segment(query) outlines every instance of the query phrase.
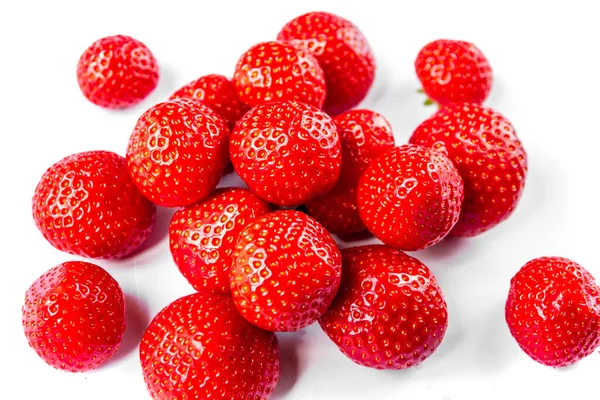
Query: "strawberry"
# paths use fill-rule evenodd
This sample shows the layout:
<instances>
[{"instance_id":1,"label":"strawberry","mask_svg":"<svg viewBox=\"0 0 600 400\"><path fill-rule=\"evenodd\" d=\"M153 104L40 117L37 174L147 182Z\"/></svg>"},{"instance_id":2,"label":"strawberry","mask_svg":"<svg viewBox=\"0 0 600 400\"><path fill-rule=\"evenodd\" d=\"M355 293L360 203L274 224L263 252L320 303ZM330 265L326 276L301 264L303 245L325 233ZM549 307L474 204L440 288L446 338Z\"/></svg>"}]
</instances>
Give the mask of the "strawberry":
<instances>
[{"instance_id":1,"label":"strawberry","mask_svg":"<svg viewBox=\"0 0 600 400\"><path fill-rule=\"evenodd\" d=\"M231 134L230 145L230 154L232 163L237 173L247 185L265 201L281 206L298 206L330 190L338 179L341 161L340 140L334 124L328 115L312 106L296 102L272 102L252 109L240 120Z\"/></svg>"},{"instance_id":2,"label":"strawberry","mask_svg":"<svg viewBox=\"0 0 600 400\"><path fill-rule=\"evenodd\" d=\"M229 274L232 261L232 254L239 234L246 225L270 211L269 206L262 201L258 196L249 190L238 188L230 188L218 192L208 199L200 203L180 209L174 215L169 226L170 246L171 254L180 271L196 290L226 293L230 292L229 285Z\"/></svg>"},{"instance_id":3,"label":"strawberry","mask_svg":"<svg viewBox=\"0 0 600 400\"><path fill-rule=\"evenodd\" d=\"M156 209L154 205L142 196L129 177L124 158L114 153L105 151L90 151L69 156L52 165L42 176L35 190L32 205L32 211L34 222L45 238L57 249L84 257L109 259L125 257L138 249L151 234L155 223Z\"/></svg>"},{"instance_id":4,"label":"strawberry","mask_svg":"<svg viewBox=\"0 0 600 400\"><path fill-rule=\"evenodd\" d=\"M543 257L532 260L523 266L512 279L505 310L506 320L511 333L521 348L534 360L548 366L558 367L570 365L591 354L600 344L600 289L592 275L581 266L569 259L558 257Z\"/></svg>"},{"instance_id":5,"label":"strawberry","mask_svg":"<svg viewBox=\"0 0 600 400\"><path fill-rule=\"evenodd\" d=\"M22 313L22 323L29 344L46 363L55 368L72 372L83 372L97 368L109 360L117 350L122 341L125 328L125 313L124 296L117 282L111 275L99 266L85 262L65 262L51 269L38 278L26 292Z\"/></svg>"},{"instance_id":6,"label":"strawberry","mask_svg":"<svg viewBox=\"0 0 600 400\"><path fill-rule=\"evenodd\" d=\"M323 106L326 94L325 78L323 72L316 59L308 52L287 43L272 41L260 43L252 47L241 56L236 66L233 81L238 96L245 103L251 106L261 105L273 101L300 101L319 108Z\"/></svg>"},{"instance_id":7,"label":"strawberry","mask_svg":"<svg viewBox=\"0 0 600 400\"><path fill-rule=\"evenodd\" d=\"M127 165L131 176L142 193L155 204L168 207L176 207L190 205L207 198L215 189L228 162L228 145L229 129L221 117L208 107L199 102L187 99L176 99L154 105L140 117L131 136L127 152Z\"/></svg>"},{"instance_id":8,"label":"strawberry","mask_svg":"<svg viewBox=\"0 0 600 400\"><path fill-rule=\"evenodd\" d=\"M453 40L436 40L423 47L416 58L415 67L418 78L423 86L423 90L430 99L442 105L465 102L481 104L487 97L492 87L492 70L488 61L481 51L476 46L469 42Z\"/></svg>"},{"instance_id":9,"label":"strawberry","mask_svg":"<svg viewBox=\"0 0 600 400\"><path fill-rule=\"evenodd\" d=\"M147 47L139 41L128 36L117 35L103 38L96 41L81 55L77 67L77 78L80 89L87 99L98 106L113 109L129 107L139 103L151 93L157 85L159 77L159 68L153 55Z\"/></svg>"},{"instance_id":10,"label":"strawberry","mask_svg":"<svg viewBox=\"0 0 600 400\"><path fill-rule=\"evenodd\" d=\"M366 229L359 217L356 201L356 187L358 180L371 161L384 151L394 147L394 139L390 123L381 115L371 110L351 110L335 117L334 122L341 140L342 156L342 165L338 182L332 190L306 204L309 214L326 227L330 232L344 235L356 233Z\"/></svg>"},{"instance_id":11,"label":"strawberry","mask_svg":"<svg viewBox=\"0 0 600 400\"><path fill-rule=\"evenodd\" d=\"M405 145L389 150L371 163L359 181L357 199L360 216L369 231L387 245L407 251L415 251L429 247L441 241L458 221L463 197L463 183L458 171L452 163L444 154L415 145Z\"/></svg>"},{"instance_id":12,"label":"strawberry","mask_svg":"<svg viewBox=\"0 0 600 400\"><path fill-rule=\"evenodd\" d=\"M343 281L338 294L330 308L320 319L319 323L323 330L345 355L357 364L378 369L403 369L420 364L434 352L442 341L448 324L447 307L440 288L431 272L424 264L400 251L381 245L370 245L341 250L344 273Z\"/></svg>"},{"instance_id":13,"label":"strawberry","mask_svg":"<svg viewBox=\"0 0 600 400\"><path fill-rule=\"evenodd\" d=\"M173 94L170 99L182 98L186 98L199 101L212 109L224 119L230 129L234 128L236 122L248 111L248 107L239 100L232 82L224 76L212 74L202 77L182 87Z\"/></svg>"},{"instance_id":14,"label":"strawberry","mask_svg":"<svg viewBox=\"0 0 600 400\"><path fill-rule=\"evenodd\" d=\"M332 115L337 115L358 105L365 97L373 83L375 75L375 61L371 48L361 31L351 22L339 16L324 12L309 12L287 23L278 34L278 40L289 42L300 48L307 50L315 56L324 72L327 90L327 94L323 110Z\"/></svg>"},{"instance_id":15,"label":"strawberry","mask_svg":"<svg viewBox=\"0 0 600 400\"><path fill-rule=\"evenodd\" d=\"M231 290L236 307L242 316L260 328L272 331L296 331L311 324L319 318L330 305L339 287L341 278L341 262L340 253L331 235L312 218L298 211L284 210L274 212L259 218L250 224L240 233L233 256L233 264L231 276Z\"/></svg>"},{"instance_id":16,"label":"strawberry","mask_svg":"<svg viewBox=\"0 0 600 400\"><path fill-rule=\"evenodd\" d=\"M278 343L275 335L256 328L239 316L229 296L200 293L196 293L181 298L168 305L153 319L144 334L140 346L140 358L144 379L151 397L156 400L177 399L254 399L268 400L279 380L280 364Z\"/></svg>"},{"instance_id":17,"label":"strawberry","mask_svg":"<svg viewBox=\"0 0 600 400\"><path fill-rule=\"evenodd\" d=\"M527 155L510 122L498 112L488 107L474 104L454 104L440 109L435 115L421 124L415 131L410 139L410 143L426 146L445 153L455 164L463 179L465 188L465 198L460 219L451 233L454 236L475 236L492 228L509 217L517 205L524 188L527 171Z\"/></svg>"}]
</instances>

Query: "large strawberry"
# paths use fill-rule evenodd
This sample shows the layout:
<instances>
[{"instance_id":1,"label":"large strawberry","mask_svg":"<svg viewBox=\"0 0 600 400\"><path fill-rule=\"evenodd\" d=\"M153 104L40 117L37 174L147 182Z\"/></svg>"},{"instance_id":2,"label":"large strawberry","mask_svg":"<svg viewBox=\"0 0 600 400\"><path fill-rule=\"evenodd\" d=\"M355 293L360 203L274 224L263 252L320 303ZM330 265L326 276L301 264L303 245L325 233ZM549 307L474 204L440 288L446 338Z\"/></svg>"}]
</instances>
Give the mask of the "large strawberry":
<instances>
[{"instance_id":1,"label":"large strawberry","mask_svg":"<svg viewBox=\"0 0 600 400\"><path fill-rule=\"evenodd\" d=\"M138 191L128 174L125 159L115 153L104 151L92 151L71 155L61 160L52 166L44 173L37 186L33 198L32 211L35 224L47 240L59 250L84 257L109 259L123 257L133 253L150 235L154 227L156 211L155 206Z\"/></svg>"},{"instance_id":2,"label":"large strawberry","mask_svg":"<svg viewBox=\"0 0 600 400\"><path fill-rule=\"evenodd\" d=\"M155 204L168 207L186 206L207 198L213 191L218 183L228 162L228 145L229 129L221 117L211 109L199 102L187 99L175 99L155 105L145 112L139 119L131 136L127 151L127 165L131 176L142 193Z\"/></svg>"},{"instance_id":3,"label":"large strawberry","mask_svg":"<svg viewBox=\"0 0 600 400\"><path fill-rule=\"evenodd\" d=\"M430 99L442 105L465 102L481 103L487 98L492 86L492 70L485 56L476 46L469 42L453 40L436 40L423 47L416 58L415 67L417 75L423 86L423 90Z\"/></svg>"},{"instance_id":4,"label":"large strawberry","mask_svg":"<svg viewBox=\"0 0 600 400\"><path fill-rule=\"evenodd\" d=\"M341 160L340 141L335 125L327 114L309 105L296 102L272 102L252 109L239 121L231 135L230 146L231 161L236 171L245 183L265 201L281 206L297 206L329 191L335 184L339 176Z\"/></svg>"},{"instance_id":5,"label":"large strawberry","mask_svg":"<svg viewBox=\"0 0 600 400\"><path fill-rule=\"evenodd\" d=\"M128 36L118 35L103 38L96 41L81 55L77 67L77 80L82 92L92 103L107 108L122 108L131 106L140 102L152 92L157 85L159 77L159 71L157 63L153 55L147 47L139 41Z\"/></svg>"},{"instance_id":6,"label":"large strawberry","mask_svg":"<svg viewBox=\"0 0 600 400\"><path fill-rule=\"evenodd\" d=\"M336 115L354 107L361 102L368 92L374 80L375 74L375 60L369 44L359 29L351 22L334 14L323 12L310 12L294 19L285 25L278 35L278 39L289 42L312 53L317 59L324 72L327 88L327 94L324 106L324 110L332 115Z\"/></svg>"},{"instance_id":7,"label":"large strawberry","mask_svg":"<svg viewBox=\"0 0 600 400\"><path fill-rule=\"evenodd\" d=\"M456 236L474 236L492 228L509 217L517 205L524 188L527 171L527 155L510 122L498 112L488 107L472 104L454 104L440 109L435 115L421 124L415 131L409 142L428 147L446 153L456 166L463 179L465 188L465 198L460 219L450 234Z\"/></svg>"},{"instance_id":8,"label":"large strawberry","mask_svg":"<svg viewBox=\"0 0 600 400\"><path fill-rule=\"evenodd\" d=\"M269 206L262 201L257 195L247 189L231 188L219 191L211 197L200 203L182 208L174 214L169 227L170 247L171 253L175 262L184 276L196 290L229 293L229 274L232 261L232 256L238 236L244 227L255 219L262 216L270 211Z\"/></svg>"},{"instance_id":9,"label":"large strawberry","mask_svg":"<svg viewBox=\"0 0 600 400\"><path fill-rule=\"evenodd\" d=\"M286 210L268 214L256 220L245 228L239 236L234 254L231 278L231 290L236 307L243 317L261 328L272 331L295 331L311 324L320 317L331 303L339 287L341 276L341 258L335 242L329 233L311 217L297 211Z\"/></svg>"},{"instance_id":10,"label":"large strawberry","mask_svg":"<svg viewBox=\"0 0 600 400\"><path fill-rule=\"evenodd\" d=\"M600 289L591 274L578 264L568 259L559 257L540 257L525 264L512 279L505 310L507 323L511 333L519 345L532 359L545 365L557 367L570 365L591 354L600 344Z\"/></svg>"},{"instance_id":11,"label":"large strawberry","mask_svg":"<svg viewBox=\"0 0 600 400\"><path fill-rule=\"evenodd\" d=\"M346 249L342 251L344 274L339 293L330 308L319 321L323 330L347 357L358 364L379 369L402 369L417 365L431 355L443 340L448 322L447 307L441 291L432 273L424 264L400 251L381 245L372 245Z\"/></svg>"},{"instance_id":12,"label":"large strawberry","mask_svg":"<svg viewBox=\"0 0 600 400\"><path fill-rule=\"evenodd\" d=\"M371 163L360 179L357 198L360 216L369 231L387 245L407 251L416 251L436 244L446 236L458 220L464 193L463 183L458 171L452 163L444 154L417 145L405 145L389 150Z\"/></svg>"},{"instance_id":13,"label":"large strawberry","mask_svg":"<svg viewBox=\"0 0 600 400\"><path fill-rule=\"evenodd\" d=\"M124 296L117 282L103 269L96 265L85 262L66 262L51 269L38 278L26 292L24 305L22 311L22 323L29 344L46 363L58 369L74 372L81 372L97 368L110 359L117 350L122 340L125 327L125 315Z\"/></svg>"},{"instance_id":14,"label":"large strawberry","mask_svg":"<svg viewBox=\"0 0 600 400\"><path fill-rule=\"evenodd\" d=\"M279 350L275 335L252 326L238 314L229 296L197 293L180 298L168 305L153 319L144 334L140 346L140 358L144 379L151 397L156 400L189 399L254 399L267 400L273 392L279 378L280 369Z\"/></svg>"}]
</instances>

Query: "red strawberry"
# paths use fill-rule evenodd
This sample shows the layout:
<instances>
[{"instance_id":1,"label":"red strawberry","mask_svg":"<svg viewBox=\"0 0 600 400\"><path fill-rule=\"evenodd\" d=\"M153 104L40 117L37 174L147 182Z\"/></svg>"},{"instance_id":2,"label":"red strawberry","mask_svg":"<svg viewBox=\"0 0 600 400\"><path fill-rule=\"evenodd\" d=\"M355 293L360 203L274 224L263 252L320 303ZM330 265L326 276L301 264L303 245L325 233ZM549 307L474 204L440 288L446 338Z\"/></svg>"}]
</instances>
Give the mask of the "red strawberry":
<instances>
[{"instance_id":1,"label":"red strawberry","mask_svg":"<svg viewBox=\"0 0 600 400\"><path fill-rule=\"evenodd\" d=\"M91 151L68 156L52 166L44 173L35 190L32 207L34 222L43 235L53 246L62 251L85 257L110 259L124 257L134 252L150 235L154 227L156 211L155 206L142 196L129 177L124 158L114 153L105 151Z\"/></svg>"},{"instance_id":2,"label":"red strawberry","mask_svg":"<svg viewBox=\"0 0 600 400\"><path fill-rule=\"evenodd\" d=\"M408 251L416 251L436 244L446 236L458 220L463 199L463 183L458 171L452 163L444 154L415 145L404 145L388 151L374 161L362 176L358 185L358 194L357 199L360 216L369 231L387 245Z\"/></svg>"},{"instance_id":3,"label":"red strawberry","mask_svg":"<svg viewBox=\"0 0 600 400\"><path fill-rule=\"evenodd\" d=\"M430 99L442 105L464 102L481 103L487 98L492 86L492 70L485 56L476 46L469 42L453 40L438 40L428 44L421 49L415 61L415 67L417 75L423 86L423 90Z\"/></svg>"},{"instance_id":4,"label":"red strawberry","mask_svg":"<svg viewBox=\"0 0 600 400\"><path fill-rule=\"evenodd\" d=\"M235 124L248 110L248 106L241 102L237 96L232 82L224 76L215 74L201 77L177 90L171 97L171 99L182 98L186 98L200 101L205 105L209 107L222 117L230 129L234 128Z\"/></svg>"},{"instance_id":5,"label":"red strawberry","mask_svg":"<svg viewBox=\"0 0 600 400\"><path fill-rule=\"evenodd\" d=\"M460 219L451 233L454 236L474 236L492 228L509 217L517 205L524 187L527 170L527 155L510 122L498 112L488 107L472 104L455 104L441 109L432 117L421 124L415 131L410 139L410 143L426 146L446 153L456 166L463 179L465 188L465 198Z\"/></svg>"},{"instance_id":6,"label":"red strawberry","mask_svg":"<svg viewBox=\"0 0 600 400\"><path fill-rule=\"evenodd\" d=\"M338 289L341 278L341 258L335 242L329 233L312 218L298 211L285 210L268 214L256 220L245 228L239 236L234 254L231 278L231 290L236 307L244 318L261 328L272 331L296 331L311 324L319 318L330 305Z\"/></svg>"},{"instance_id":7,"label":"red strawberry","mask_svg":"<svg viewBox=\"0 0 600 400\"><path fill-rule=\"evenodd\" d=\"M257 44L251 48L240 57L235 70L233 81L238 96L245 103L252 106L260 105L273 101L297 101L321 108L325 100L326 90L324 74L316 59L309 53L288 43L272 41Z\"/></svg>"},{"instance_id":8,"label":"red strawberry","mask_svg":"<svg viewBox=\"0 0 600 400\"><path fill-rule=\"evenodd\" d=\"M336 115L354 107L362 101L368 92L374 80L375 74L375 60L368 42L358 28L351 22L336 15L324 12L311 12L295 19L286 24L278 35L278 40L289 42L312 53L317 59L324 72L327 89L327 95L323 109L330 114Z\"/></svg>"},{"instance_id":9,"label":"red strawberry","mask_svg":"<svg viewBox=\"0 0 600 400\"><path fill-rule=\"evenodd\" d=\"M29 344L46 363L55 368L72 372L82 372L97 368L110 359L117 350L122 340L125 327L125 315L124 296L118 284L110 274L98 266L87 262L65 262L51 269L38 278L26 292L24 305L22 311L22 323Z\"/></svg>"},{"instance_id":10,"label":"red strawberry","mask_svg":"<svg viewBox=\"0 0 600 400\"><path fill-rule=\"evenodd\" d=\"M362 231L365 227L359 217L356 201L356 187L358 180L371 161L381 153L394 146L394 139L390 123L381 115L371 110L352 110L333 118L341 139L342 157L342 165L339 179L335 187L330 191L306 204L309 214L326 227L330 232L338 234L351 234Z\"/></svg>"},{"instance_id":11,"label":"red strawberry","mask_svg":"<svg viewBox=\"0 0 600 400\"><path fill-rule=\"evenodd\" d=\"M119 35L102 38L95 42L81 55L77 67L77 81L84 96L93 103L102 107L114 109L128 107L139 103L151 93L157 85L159 77L159 68L153 55L144 44L128 36Z\"/></svg>"},{"instance_id":12,"label":"red strawberry","mask_svg":"<svg viewBox=\"0 0 600 400\"><path fill-rule=\"evenodd\" d=\"M559 257L543 257L527 262L512 279L505 310L507 323L511 333L521 348L534 360L545 365L557 367L570 365L591 354L600 344L600 289L591 274L578 264L568 259Z\"/></svg>"},{"instance_id":13,"label":"red strawberry","mask_svg":"<svg viewBox=\"0 0 600 400\"><path fill-rule=\"evenodd\" d=\"M229 296L197 293L180 298L166 307L153 319L143 336L140 347L140 357L144 379L151 397L156 400L189 399L221 399L268 400L279 380L280 364L278 343L274 334L256 328L239 316Z\"/></svg>"},{"instance_id":14,"label":"red strawberry","mask_svg":"<svg viewBox=\"0 0 600 400\"><path fill-rule=\"evenodd\" d=\"M372 245L346 249L342 251L344 273L342 285L338 295L329 309L319 321L323 330L347 357L358 364L379 369L404 369L419 364L431 355L443 340L448 322L447 306L436 280L431 272L424 264L400 251L381 245Z\"/></svg>"},{"instance_id":15,"label":"red strawberry","mask_svg":"<svg viewBox=\"0 0 600 400\"><path fill-rule=\"evenodd\" d=\"M338 179L341 161L340 140L334 124L328 115L312 106L296 102L273 102L253 108L239 121L231 135L230 148L231 161L236 171L245 183L265 201L281 206L294 206L302 204L330 190Z\"/></svg>"},{"instance_id":16,"label":"red strawberry","mask_svg":"<svg viewBox=\"0 0 600 400\"><path fill-rule=\"evenodd\" d=\"M206 198L213 192L221 177L228 160L227 150L229 131L223 119L208 107L199 102L186 99L176 99L154 105L140 117L131 136L127 152L127 165L131 176L142 193L155 204L168 207L177 207L193 204Z\"/></svg>"},{"instance_id":17,"label":"red strawberry","mask_svg":"<svg viewBox=\"0 0 600 400\"><path fill-rule=\"evenodd\" d=\"M232 261L232 256L238 236L244 227L257 218L262 216L270 211L269 207L255 194L249 190L237 188L232 188L217 192L210 198L200 203L180 209L174 214L169 227L171 253L175 262L184 276L196 290L229 293L229 274Z\"/></svg>"}]
</instances>

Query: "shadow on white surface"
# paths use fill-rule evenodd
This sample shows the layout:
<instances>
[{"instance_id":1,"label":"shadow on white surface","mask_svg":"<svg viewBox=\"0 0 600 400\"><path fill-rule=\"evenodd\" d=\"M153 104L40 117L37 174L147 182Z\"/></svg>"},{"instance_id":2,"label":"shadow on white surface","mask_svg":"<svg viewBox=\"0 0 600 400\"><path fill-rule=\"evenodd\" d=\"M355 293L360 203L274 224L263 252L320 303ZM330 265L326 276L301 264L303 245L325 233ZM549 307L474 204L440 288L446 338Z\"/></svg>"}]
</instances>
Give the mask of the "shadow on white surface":
<instances>
[{"instance_id":1,"label":"shadow on white surface","mask_svg":"<svg viewBox=\"0 0 600 400\"><path fill-rule=\"evenodd\" d=\"M299 354L298 337L299 333L279 333L277 336L279 344L280 354L280 364L281 366L280 379L272 396L272 400L283 400L286 396L293 388L299 376Z\"/></svg>"},{"instance_id":2,"label":"shadow on white surface","mask_svg":"<svg viewBox=\"0 0 600 400\"><path fill-rule=\"evenodd\" d=\"M150 321L150 315L148 307L142 300L131 294L125 292L126 320L126 328L121 346L115 354L107 363L107 365L116 364L127 358L130 354L138 349L142 337Z\"/></svg>"},{"instance_id":3,"label":"shadow on white surface","mask_svg":"<svg viewBox=\"0 0 600 400\"><path fill-rule=\"evenodd\" d=\"M161 243L164 239L168 237L169 231L169 226L172 218L178 208L157 207L156 220L153 232L146 242L144 243L136 254L144 252L156 246Z\"/></svg>"}]
</instances>

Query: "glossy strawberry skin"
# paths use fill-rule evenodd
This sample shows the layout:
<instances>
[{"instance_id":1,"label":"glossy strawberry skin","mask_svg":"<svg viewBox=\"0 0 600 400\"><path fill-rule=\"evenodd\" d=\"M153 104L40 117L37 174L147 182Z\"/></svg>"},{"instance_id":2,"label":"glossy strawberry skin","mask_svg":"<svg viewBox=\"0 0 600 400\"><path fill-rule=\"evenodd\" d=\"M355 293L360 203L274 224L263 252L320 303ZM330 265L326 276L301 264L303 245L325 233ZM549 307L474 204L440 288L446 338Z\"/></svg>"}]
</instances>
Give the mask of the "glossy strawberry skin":
<instances>
[{"instance_id":1,"label":"glossy strawberry skin","mask_svg":"<svg viewBox=\"0 0 600 400\"><path fill-rule=\"evenodd\" d=\"M421 49L415 61L415 69L424 91L430 99L442 105L466 102L482 104L487 97L492 87L492 70L488 61L481 51L476 46L469 42L453 40L438 40L428 44Z\"/></svg>"},{"instance_id":2,"label":"glossy strawberry skin","mask_svg":"<svg viewBox=\"0 0 600 400\"><path fill-rule=\"evenodd\" d=\"M560 257L542 257L528 262L512 279L505 310L506 320L511 333L521 348L534 360L548 366L558 367L570 365L591 354L600 344L600 289L591 274L578 264L568 259Z\"/></svg>"},{"instance_id":3,"label":"glossy strawberry skin","mask_svg":"<svg viewBox=\"0 0 600 400\"><path fill-rule=\"evenodd\" d=\"M159 77L159 68L153 55L147 47L139 41L128 36L118 35L103 38L96 41L81 55L77 67L77 78L80 89L86 98L93 103L99 106L112 109L125 108L139 103L151 93L157 85Z\"/></svg>"},{"instance_id":4,"label":"glossy strawberry skin","mask_svg":"<svg viewBox=\"0 0 600 400\"><path fill-rule=\"evenodd\" d=\"M109 259L125 257L136 251L151 234L155 223L156 209L154 205L141 195L129 177L124 158L114 153L105 151L92 151L71 155L61 160L52 166L44 173L35 190L32 202L32 211L34 222L47 241L61 251L84 257Z\"/></svg>"},{"instance_id":5,"label":"glossy strawberry skin","mask_svg":"<svg viewBox=\"0 0 600 400\"><path fill-rule=\"evenodd\" d=\"M497 111L485 106L464 103L443 107L433 116L421 124L415 131L410 139L410 143L426 146L446 154L453 162L462 176L465 187L465 199L463 204L461 217L451 233L452 236L475 236L492 228L509 217L517 206L524 188L527 171L527 155L511 123Z\"/></svg>"},{"instance_id":6,"label":"glossy strawberry skin","mask_svg":"<svg viewBox=\"0 0 600 400\"><path fill-rule=\"evenodd\" d=\"M255 194L248 190L239 188L232 188L218 191L203 202L180 209L174 215L169 226L170 248L175 263L184 276L196 290L219 293L229 293L229 275L232 262L232 256L238 236L244 227L257 218L269 212L270 208Z\"/></svg>"},{"instance_id":7,"label":"glossy strawberry skin","mask_svg":"<svg viewBox=\"0 0 600 400\"><path fill-rule=\"evenodd\" d=\"M213 192L221 177L228 160L227 150L229 130L221 117L208 107L199 102L187 99L176 99L154 105L140 117L130 138L127 153L127 164L129 172L134 182L145 196L155 204L167 207L178 207L193 204L206 198Z\"/></svg>"},{"instance_id":8,"label":"glossy strawberry skin","mask_svg":"<svg viewBox=\"0 0 600 400\"><path fill-rule=\"evenodd\" d=\"M326 92L326 86L323 71L314 57L306 51L284 42L271 41L260 43L252 47L241 56L236 66L233 81L238 97L245 103L251 106L261 105L273 101L297 101L321 108L325 100Z\"/></svg>"},{"instance_id":9,"label":"glossy strawberry skin","mask_svg":"<svg viewBox=\"0 0 600 400\"><path fill-rule=\"evenodd\" d=\"M389 150L371 163L359 181L357 198L359 214L368 230L387 245L407 251L415 251L435 245L447 235L458 220L464 195L463 182L457 169L444 154L417 145L404 145Z\"/></svg>"},{"instance_id":10,"label":"glossy strawberry skin","mask_svg":"<svg viewBox=\"0 0 600 400\"><path fill-rule=\"evenodd\" d=\"M242 102L237 96L235 89L231 80L222 75L211 74L202 77L182 87L173 94L170 99L185 98L199 101L213 110L226 122L230 130L234 128L236 122L248 111L249 107Z\"/></svg>"},{"instance_id":11,"label":"glossy strawberry skin","mask_svg":"<svg viewBox=\"0 0 600 400\"><path fill-rule=\"evenodd\" d=\"M312 106L296 102L272 102L252 109L239 122L231 135L230 144L230 157L236 172L247 185L264 200L279 206L298 206L330 190L338 180L341 164L341 147L338 133L332 120L328 115Z\"/></svg>"},{"instance_id":12,"label":"glossy strawberry skin","mask_svg":"<svg viewBox=\"0 0 600 400\"><path fill-rule=\"evenodd\" d=\"M143 336L140 347L140 358L144 379L151 397L156 400L175 399L255 399L268 400L278 382L280 370L279 348L275 335L256 328L239 316L229 296L201 293L196 293L181 298L165 307L152 321Z\"/></svg>"},{"instance_id":13,"label":"glossy strawberry skin","mask_svg":"<svg viewBox=\"0 0 600 400\"><path fill-rule=\"evenodd\" d=\"M85 262L65 262L51 269L38 278L26 292L24 305L22 309L22 322L28 343L47 364L55 368L72 372L82 372L97 368L109 360L118 349L122 341L125 325L125 313L124 296L118 284L108 272L96 265Z\"/></svg>"},{"instance_id":14,"label":"glossy strawberry skin","mask_svg":"<svg viewBox=\"0 0 600 400\"><path fill-rule=\"evenodd\" d=\"M440 288L431 272L424 264L400 251L380 244L342 249L344 276L338 295L329 309L321 318L319 322L323 330L345 355L357 364L378 369L403 369L418 365L432 354L442 342L448 323L447 307Z\"/></svg>"},{"instance_id":15,"label":"glossy strawberry skin","mask_svg":"<svg viewBox=\"0 0 600 400\"><path fill-rule=\"evenodd\" d=\"M237 309L246 320L263 329L273 331L296 331L313 323L323 314L332 301L339 287L341 279L341 258L335 242L329 233L311 217L297 211L285 210L268 214L256 220L245 228L239 236L234 253L231 277L231 291Z\"/></svg>"},{"instance_id":16,"label":"glossy strawberry skin","mask_svg":"<svg viewBox=\"0 0 600 400\"><path fill-rule=\"evenodd\" d=\"M327 89L327 96L323 108L329 115L336 115L355 107L364 99L373 83L376 69L374 56L368 43L361 31L351 22L339 16L324 12L310 12L291 21L284 26L278 35L278 40L289 42L300 48L305 49L315 56L324 72Z\"/></svg>"}]
</instances>

